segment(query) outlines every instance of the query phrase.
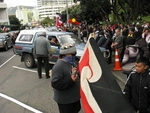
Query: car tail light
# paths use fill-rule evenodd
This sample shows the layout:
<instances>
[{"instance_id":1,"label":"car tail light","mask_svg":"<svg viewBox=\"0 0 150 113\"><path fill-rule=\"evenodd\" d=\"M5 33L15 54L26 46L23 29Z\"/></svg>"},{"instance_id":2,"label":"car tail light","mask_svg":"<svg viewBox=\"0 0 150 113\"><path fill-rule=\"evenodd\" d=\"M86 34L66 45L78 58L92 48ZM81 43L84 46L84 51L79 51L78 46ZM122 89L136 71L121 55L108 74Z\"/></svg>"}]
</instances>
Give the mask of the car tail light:
<instances>
[{"instance_id":1,"label":"car tail light","mask_svg":"<svg viewBox=\"0 0 150 113\"><path fill-rule=\"evenodd\" d=\"M17 49L22 50L22 46L16 46L15 44L14 48Z\"/></svg>"}]
</instances>

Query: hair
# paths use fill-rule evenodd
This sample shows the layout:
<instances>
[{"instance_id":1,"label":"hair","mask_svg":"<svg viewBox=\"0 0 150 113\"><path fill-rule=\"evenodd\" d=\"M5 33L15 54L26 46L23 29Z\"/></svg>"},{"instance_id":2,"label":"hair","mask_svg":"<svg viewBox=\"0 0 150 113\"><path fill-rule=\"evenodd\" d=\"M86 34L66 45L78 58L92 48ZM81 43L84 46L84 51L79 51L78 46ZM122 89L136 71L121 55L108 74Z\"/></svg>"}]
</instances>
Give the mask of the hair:
<instances>
[{"instance_id":1,"label":"hair","mask_svg":"<svg viewBox=\"0 0 150 113\"><path fill-rule=\"evenodd\" d=\"M146 30L148 30L149 33L150 31L150 29L149 28L145 28L143 29L145 33Z\"/></svg>"},{"instance_id":2,"label":"hair","mask_svg":"<svg viewBox=\"0 0 150 113\"><path fill-rule=\"evenodd\" d=\"M135 28L133 26L128 29L133 32L135 31Z\"/></svg>"},{"instance_id":3,"label":"hair","mask_svg":"<svg viewBox=\"0 0 150 113\"><path fill-rule=\"evenodd\" d=\"M116 30L120 32L121 32L121 28L119 26Z\"/></svg>"},{"instance_id":4,"label":"hair","mask_svg":"<svg viewBox=\"0 0 150 113\"><path fill-rule=\"evenodd\" d=\"M136 59L136 63L141 63L145 65L149 65L149 60L145 57L140 57Z\"/></svg>"}]
</instances>

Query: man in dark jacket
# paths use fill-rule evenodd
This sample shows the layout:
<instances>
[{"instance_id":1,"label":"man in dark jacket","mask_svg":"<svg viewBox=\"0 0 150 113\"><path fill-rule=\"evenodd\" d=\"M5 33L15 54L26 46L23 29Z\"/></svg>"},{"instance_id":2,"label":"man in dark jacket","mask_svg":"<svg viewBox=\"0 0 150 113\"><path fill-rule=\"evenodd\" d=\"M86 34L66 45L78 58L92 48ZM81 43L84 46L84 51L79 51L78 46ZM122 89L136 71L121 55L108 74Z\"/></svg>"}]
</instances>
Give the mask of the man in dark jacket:
<instances>
[{"instance_id":1,"label":"man in dark jacket","mask_svg":"<svg viewBox=\"0 0 150 113\"><path fill-rule=\"evenodd\" d=\"M146 42L142 37L141 34L136 40L135 44L138 45L139 51L139 56L137 57L143 56L147 58L148 60L150 56L150 52Z\"/></svg>"},{"instance_id":2,"label":"man in dark jacket","mask_svg":"<svg viewBox=\"0 0 150 113\"><path fill-rule=\"evenodd\" d=\"M136 71L131 72L126 82L125 87L123 92L125 96L126 96L128 100L131 104L135 110L136 111L138 111L138 113L150 113L150 69L148 67L148 60L144 57L137 59L135 69L136 67Z\"/></svg>"},{"instance_id":3,"label":"man in dark jacket","mask_svg":"<svg viewBox=\"0 0 150 113\"><path fill-rule=\"evenodd\" d=\"M49 73L49 59L50 49L51 47L49 41L46 37L46 32L42 32L44 33L41 33L35 41L34 46L35 52L37 59L37 66L39 79L43 78L42 77L42 62L44 61L45 72L46 74L46 79L50 78Z\"/></svg>"}]
</instances>

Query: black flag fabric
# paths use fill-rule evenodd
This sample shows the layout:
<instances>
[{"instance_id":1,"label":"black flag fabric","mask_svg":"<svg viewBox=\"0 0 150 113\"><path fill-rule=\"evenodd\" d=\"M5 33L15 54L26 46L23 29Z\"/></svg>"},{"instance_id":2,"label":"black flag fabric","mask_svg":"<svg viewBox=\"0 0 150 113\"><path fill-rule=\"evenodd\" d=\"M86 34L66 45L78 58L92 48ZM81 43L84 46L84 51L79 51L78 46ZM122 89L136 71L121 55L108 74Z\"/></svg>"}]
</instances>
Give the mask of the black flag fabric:
<instances>
[{"instance_id":1,"label":"black flag fabric","mask_svg":"<svg viewBox=\"0 0 150 113\"><path fill-rule=\"evenodd\" d=\"M120 87L119 86L107 63L106 63L102 54L94 39L95 38L90 38L87 43L83 54L79 62L80 79L80 87L81 100L84 112L85 113L136 113L130 104L124 97Z\"/></svg>"}]
</instances>

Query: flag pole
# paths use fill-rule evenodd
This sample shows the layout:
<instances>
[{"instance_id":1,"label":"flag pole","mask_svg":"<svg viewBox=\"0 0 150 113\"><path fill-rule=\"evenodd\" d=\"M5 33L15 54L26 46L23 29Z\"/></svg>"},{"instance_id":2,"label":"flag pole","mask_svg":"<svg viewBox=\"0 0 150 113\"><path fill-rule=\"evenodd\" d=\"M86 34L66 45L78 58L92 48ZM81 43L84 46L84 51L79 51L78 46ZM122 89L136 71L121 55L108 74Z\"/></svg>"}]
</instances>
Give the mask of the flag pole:
<instances>
[{"instance_id":1,"label":"flag pole","mask_svg":"<svg viewBox=\"0 0 150 113\"><path fill-rule=\"evenodd\" d=\"M69 24L68 22L69 18L68 9L68 1L66 0L66 8L67 20L67 28Z\"/></svg>"}]
</instances>

